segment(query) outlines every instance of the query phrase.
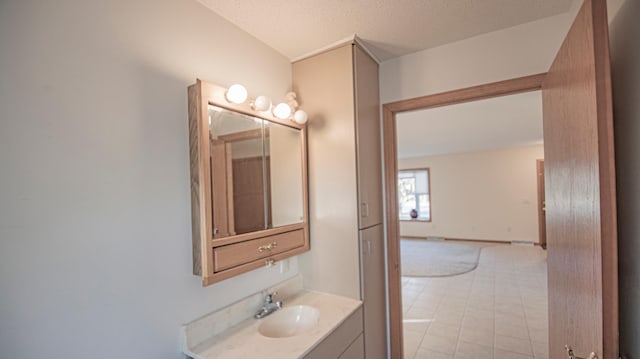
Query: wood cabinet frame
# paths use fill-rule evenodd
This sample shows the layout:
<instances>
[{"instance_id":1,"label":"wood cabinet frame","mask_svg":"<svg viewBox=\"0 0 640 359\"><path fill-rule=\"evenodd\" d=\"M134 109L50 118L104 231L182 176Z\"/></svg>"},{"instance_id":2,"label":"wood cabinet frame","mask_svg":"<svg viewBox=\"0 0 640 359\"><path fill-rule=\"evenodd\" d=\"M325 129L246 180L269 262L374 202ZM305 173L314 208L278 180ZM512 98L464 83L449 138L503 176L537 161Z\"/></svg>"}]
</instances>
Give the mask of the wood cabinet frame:
<instances>
[{"instance_id":1,"label":"wood cabinet frame","mask_svg":"<svg viewBox=\"0 0 640 359\"><path fill-rule=\"evenodd\" d=\"M249 107L250 99L241 104L228 103L225 98L226 88L199 80L188 88L191 192L193 263L193 273L202 277L203 287L263 266L267 262L278 261L310 250L309 228L307 150L307 139L306 126L278 119L269 113L255 111ZM221 238L213 238L213 218L210 138L208 118L208 108L209 104L295 129L301 130L302 182L303 194L303 223L290 225ZM292 232L298 232L302 239L301 245L287 251L271 255L269 249L263 258L245 263L239 262L234 267L216 272L214 268L214 248L269 237L275 241L281 236L290 236Z\"/></svg>"}]
</instances>

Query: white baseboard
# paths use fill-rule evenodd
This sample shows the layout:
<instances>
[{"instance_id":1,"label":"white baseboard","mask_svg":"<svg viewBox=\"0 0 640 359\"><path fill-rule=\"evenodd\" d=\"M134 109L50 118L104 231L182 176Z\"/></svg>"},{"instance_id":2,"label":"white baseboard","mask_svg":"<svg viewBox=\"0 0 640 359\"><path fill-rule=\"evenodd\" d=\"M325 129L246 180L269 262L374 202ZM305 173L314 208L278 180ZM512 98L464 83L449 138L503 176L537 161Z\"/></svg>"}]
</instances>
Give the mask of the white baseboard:
<instances>
[{"instance_id":1,"label":"white baseboard","mask_svg":"<svg viewBox=\"0 0 640 359\"><path fill-rule=\"evenodd\" d=\"M444 237L436 236L427 236L426 240L437 241L444 241L445 239Z\"/></svg>"},{"instance_id":2,"label":"white baseboard","mask_svg":"<svg viewBox=\"0 0 640 359\"><path fill-rule=\"evenodd\" d=\"M529 246L533 246L535 245L533 241L519 240L514 240L510 242L512 245Z\"/></svg>"}]
</instances>

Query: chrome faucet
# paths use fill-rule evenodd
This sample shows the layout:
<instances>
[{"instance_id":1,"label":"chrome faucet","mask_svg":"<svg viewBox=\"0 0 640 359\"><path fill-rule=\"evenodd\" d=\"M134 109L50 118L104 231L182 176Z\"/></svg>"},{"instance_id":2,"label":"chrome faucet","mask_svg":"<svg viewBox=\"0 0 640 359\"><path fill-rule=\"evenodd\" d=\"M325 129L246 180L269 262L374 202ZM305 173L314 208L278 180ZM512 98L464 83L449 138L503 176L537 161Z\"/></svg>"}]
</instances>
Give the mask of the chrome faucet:
<instances>
[{"instance_id":1,"label":"chrome faucet","mask_svg":"<svg viewBox=\"0 0 640 359\"><path fill-rule=\"evenodd\" d=\"M273 302L273 298L277 295L277 292L272 292L274 293L267 294L265 298L265 302L262 308L258 310L258 311L254 316L254 318L259 319L263 318L271 314L284 306L282 301Z\"/></svg>"}]
</instances>

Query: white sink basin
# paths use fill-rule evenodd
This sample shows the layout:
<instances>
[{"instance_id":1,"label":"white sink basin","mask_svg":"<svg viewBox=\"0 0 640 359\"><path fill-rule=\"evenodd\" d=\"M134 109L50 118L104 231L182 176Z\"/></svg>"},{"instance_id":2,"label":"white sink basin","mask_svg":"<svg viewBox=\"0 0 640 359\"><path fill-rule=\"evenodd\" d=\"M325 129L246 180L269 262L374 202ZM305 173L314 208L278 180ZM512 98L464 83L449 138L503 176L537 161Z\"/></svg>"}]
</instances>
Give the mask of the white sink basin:
<instances>
[{"instance_id":1,"label":"white sink basin","mask_svg":"<svg viewBox=\"0 0 640 359\"><path fill-rule=\"evenodd\" d=\"M300 305L292 307L288 307L280 310L263 319L258 328L259 333L266 337L275 338L282 338L295 336L307 332L316 326L319 320L320 314L316 308L304 305Z\"/></svg>"}]
</instances>

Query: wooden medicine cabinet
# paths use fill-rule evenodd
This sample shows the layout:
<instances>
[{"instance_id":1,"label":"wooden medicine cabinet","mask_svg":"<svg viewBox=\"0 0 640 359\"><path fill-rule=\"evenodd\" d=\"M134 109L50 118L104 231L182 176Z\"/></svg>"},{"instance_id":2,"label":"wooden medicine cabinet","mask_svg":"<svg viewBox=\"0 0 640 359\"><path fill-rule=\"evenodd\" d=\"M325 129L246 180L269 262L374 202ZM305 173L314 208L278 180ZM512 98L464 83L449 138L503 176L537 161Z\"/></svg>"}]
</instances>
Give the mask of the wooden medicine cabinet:
<instances>
[{"instance_id":1,"label":"wooden medicine cabinet","mask_svg":"<svg viewBox=\"0 0 640 359\"><path fill-rule=\"evenodd\" d=\"M263 266L270 266L280 260L309 250L307 155L306 128L294 122L277 119L270 113L253 110L250 99L239 105L225 99L226 88L199 80L188 89L193 258L193 273L202 277L203 287Z\"/></svg>"}]
</instances>

